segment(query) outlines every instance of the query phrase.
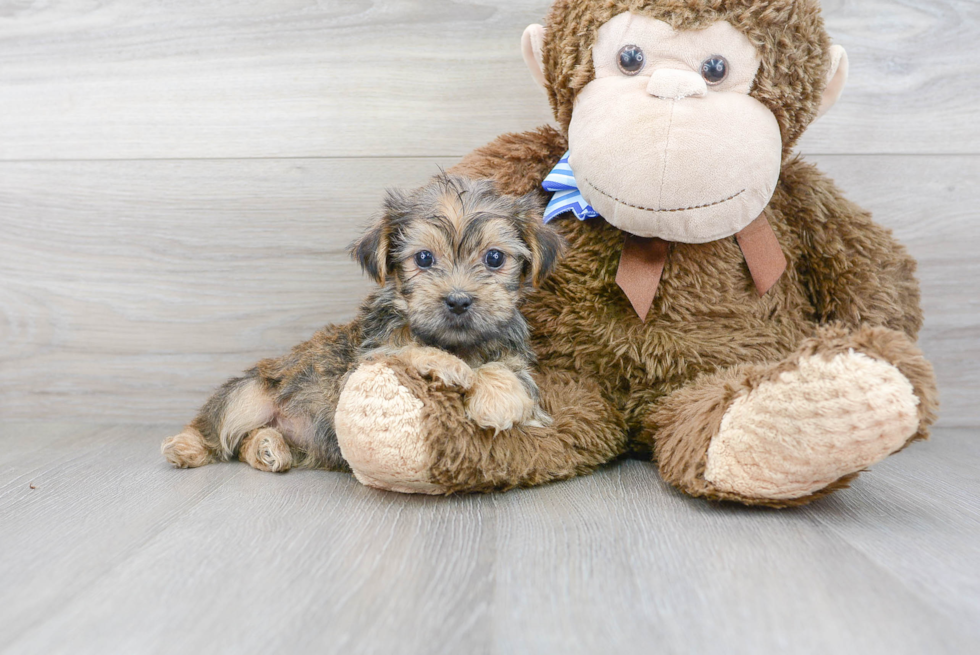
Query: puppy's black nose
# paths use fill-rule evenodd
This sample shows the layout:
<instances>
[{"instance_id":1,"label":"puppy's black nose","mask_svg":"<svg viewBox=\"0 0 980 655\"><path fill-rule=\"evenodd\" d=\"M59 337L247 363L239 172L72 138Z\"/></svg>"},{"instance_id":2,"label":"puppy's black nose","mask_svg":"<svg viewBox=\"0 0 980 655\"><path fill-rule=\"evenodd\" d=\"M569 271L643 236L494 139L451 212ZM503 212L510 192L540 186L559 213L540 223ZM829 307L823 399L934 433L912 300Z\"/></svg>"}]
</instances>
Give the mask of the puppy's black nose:
<instances>
[{"instance_id":1,"label":"puppy's black nose","mask_svg":"<svg viewBox=\"0 0 980 655\"><path fill-rule=\"evenodd\" d=\"M472 298L467 294L459 292L454 292L445 297L445 302L449 310L456 315L462 315L468 310L472 303Z\"/></svg>"}]
</instances>

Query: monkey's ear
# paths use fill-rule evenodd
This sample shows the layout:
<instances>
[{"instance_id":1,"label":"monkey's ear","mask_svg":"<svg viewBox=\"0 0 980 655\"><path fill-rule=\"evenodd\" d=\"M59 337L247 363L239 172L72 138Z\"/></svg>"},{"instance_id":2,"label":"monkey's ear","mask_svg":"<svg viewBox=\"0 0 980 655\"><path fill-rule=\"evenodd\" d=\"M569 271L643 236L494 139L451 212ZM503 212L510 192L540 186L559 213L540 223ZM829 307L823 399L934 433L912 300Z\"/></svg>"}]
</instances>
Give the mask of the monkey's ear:
<instances>
[{"instance_id":1,"label":"monkey's ear","mask_svg":"<svg viewBox=\"0 0 980 655\"><path fill-rule=\"evenodd\" d=\"M546 80L543 68L543 48L545 29L541 24L532 24L525 29L522 38L522 51L524 60L532 76L540 86L546 87Z\"/></svg>"},{"instance_id":2,"label":"monkey's ear","mask_svg":"<svg viewBox=\"0 0 980 655\"><path fill-rule=\"evenodd\" d=\"M373 280L383 286L391 270L390 254L391 246L391 237L396 221L408 212L408 199L402 194L396 191L389 190L385 198L383 214L365 233L362 237L349 246L348 251L350 255Z\"/></svg>"},{"instance_id":3,"label":"monkey's ear","mask_svg":"<svg viewBox=\"0 0 980 655\"><path fill-rule=\"evenodd\" d=\"M827 83L817 115L815 120L820 118L830 110L840 97L846 84L849 70L849 62L846 52L842 46L834 45L830 48L831 66L828 74Z\"/></svg>"}]
</instances>

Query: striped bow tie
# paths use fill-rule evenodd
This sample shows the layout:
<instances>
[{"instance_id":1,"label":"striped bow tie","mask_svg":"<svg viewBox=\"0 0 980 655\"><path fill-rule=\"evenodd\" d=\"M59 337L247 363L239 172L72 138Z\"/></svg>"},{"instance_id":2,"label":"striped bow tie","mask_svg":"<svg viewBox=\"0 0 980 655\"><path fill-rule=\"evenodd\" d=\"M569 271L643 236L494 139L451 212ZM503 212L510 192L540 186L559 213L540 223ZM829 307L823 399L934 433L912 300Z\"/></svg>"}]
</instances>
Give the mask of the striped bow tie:
<instances>
[{"instance_id":1,"label":"striped bow tie","mask_svg":"<svg viewBox=\"0 0 980 655\"><path fill-rule=\"evenodd\" d=\"M543 182L542 186L545 190L554 194L545 211L544 222L546 223L564 212L571 211L581 220L598 217L598 213L586 202L579 189L568 161L569 153L566 152L559 162Z\"/></svg>"}]
</instances>

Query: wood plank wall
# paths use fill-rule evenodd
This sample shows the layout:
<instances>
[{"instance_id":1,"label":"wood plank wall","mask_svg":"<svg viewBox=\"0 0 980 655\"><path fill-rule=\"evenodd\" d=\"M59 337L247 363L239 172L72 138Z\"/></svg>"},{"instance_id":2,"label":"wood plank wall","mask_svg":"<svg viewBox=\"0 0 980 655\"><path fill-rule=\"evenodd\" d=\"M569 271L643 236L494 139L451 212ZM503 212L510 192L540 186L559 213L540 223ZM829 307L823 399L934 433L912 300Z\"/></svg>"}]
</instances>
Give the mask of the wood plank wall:
<instances>
[{"instance_id":1,"label":"wood plank wall","mask_svg":"<svg viewBox=\"0 0 980 655\"><path fill-rule=\"evenodd\" d=\"M525 24L542 20L547 0L229 0L165 2L150 0L80 0L68 3L16 0L0 3L0 417L182 422L218 383L261 357L280 353L324 323L348 319L368 285L344 254L344 247L376 210L385 186L410 187L502 132L528 129L551 120L547 102L523 68L518 43ZM921 343L939 371L943 400L942 425L977 425L975 398L980 392L980 185L980 91L973 52L980 29L980 4L974 0L825 0L827 27L851 56L851 81L836 109L811 128L800 146L856 200L892 228L919 259L927 321Z\"/></svg>"}]
</instances>

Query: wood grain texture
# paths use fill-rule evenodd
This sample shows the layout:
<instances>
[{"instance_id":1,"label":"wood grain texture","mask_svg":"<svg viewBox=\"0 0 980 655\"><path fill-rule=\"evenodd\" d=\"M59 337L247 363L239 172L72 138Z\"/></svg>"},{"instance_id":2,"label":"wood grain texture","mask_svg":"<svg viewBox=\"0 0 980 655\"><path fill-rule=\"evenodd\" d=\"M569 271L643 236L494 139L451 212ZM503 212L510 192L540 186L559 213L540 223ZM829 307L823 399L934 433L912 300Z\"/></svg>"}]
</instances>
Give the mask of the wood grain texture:
<instances>
[{"instance_id":1,"label":"wood grain texture","mask_svg":"<svg viewBox=\"0 0 980 655\"><path fill-rule=\"evenodd\" d=\"M56 411L65 416L128 416L131 420L172 419L201 404L214 386L263 357L284 353L325 323L349 320L371 285L346 255L346 247L379 210L386 185L415 187L439 170L434 160L361 160L353 161L278 160L145 162L75 162L0 165L0 248L0 411L5 417Z\"/></svg>"},{"instance_id":2,"label":"wood grain texture","mask_svg":"<svg viewBox=\"0 0 980 655\"><path fill-rule=\"evenodd\" d=\"M547 103L524 69L518 46L522 28L544 16L549 0L260 0L160 3L153 0L89 0L69 2L0 1L0 416L62 420L0 423L0 653L571 653L975 653L980 651L980 450L975 429L945 429L861 476L853 488L800 510L774 511L711 505L681 496L662 483L652 465L632 460L566 483L500 495L424 499L374 492L342 474L302 471L274 476L235 463L176 472L158 454L159 441L190 417L216 384L264 356L281 353L326 322L347 320L369 287L343 249L378 207L385 186L411 187L502 132L530 129L551 119ZM943 426L977 426L980 385L980 220L980 129L975 118L980 89L971 78L980 7L974 0L823 0L828 29L851 54L851 80L838 107L809 130L801 145L852 197L894 230L919 260L927 320L921 343L940 374Z\"/></svg>"},{"instance_id":3,"label":"wood grain texture","mask_svg":"<svg viewBox=\"0 0 980 655\"><path fill-rule=\"evenodd\" d=\"M96 0L82 3L5 3L0 19L0 159L396 156L460 155L505 131L525 129L546 122L550 114L545 97L523 66L519 43L525 26L542 18L548 1L358 0L349 1L269 0L163 3L146 0Z\"/></svg>"},{"instance_id":4,"label":"wood grain texture","mask_svg":"<svg viewBox=\"0 0 980 655\"><path fill-rule=\"evenodd\" d=\"M217 384L263 357L285 352L325 323L347 320L370 286L343 251L379 205L385 186L416 186L452 159L359 159L355 160L290 160L0 163L0 403L2 416L28 418L58 415L133 421L186 421ZM980 282L979 157L829 156L816 158L854 200L868 208L904 242L919 260L927 322L921 343L938 370L942 394L942 425L977 425L976 397L980 392L980 303L975 290Z\"/></svg>"},{"instance_id":5,"label":"wood grain texture","mask_svg":"<svg viewBox=\"0 0 980 655\"><path fill-rule=\"evenodd\" d=\"M966 80L976 77L962 73L964 60L969 59L980 27L980 3L972 0L822 0L823 12L830 36L849 52L850 76L843 96L833 110L811 127L801 142L801 149L807 153L980 154L980 132L975 119L980 93L980 86Z\"/></svg>"},{"instance_id":6,"label":"wood grain texture","mask_svg":"<svg viewBox=\"0 0 980 655\"><path fill-rule=\"evenodd\" d=\"M872 211L876 220L891 229L917 260L925 322L919 343L936 369L940 388L940 420L943 425L974 426L980 424L980 412L975 401L980 394L980 300L980 285L980 213L980 157L966 156L869 157L861 156L819 156L812 159L836 181L850 199Z\"/></svg>"},{"instance_id":7,"label":"wood grain texture","mask_svg":"<svg viewBox=\"0 0 980 655\"><path fill-rule=\"evenodd\" d=\"M980 447L975 430L946 430L873 468L851 488L803 509L779 511L712 505L682 496L663 484L650 464L628 461L577 480L499 495L432 498L383 493L362 487L345 474L303 471L268 475L234 462L187 471L169 468L157 451L158 442L176 426L87 427L7 422L0 424L0 453L32 441L29 434L49 434L46 444L0 465L0 628L2 653L391 653L789 653L854 652L868 654L975 653L980 640Z\"/></svg>"},{"instance_id":8,"label":"wood grain texture","mask_svg":"<svg viewBox=\"0 0 980 655\"><path fill-rule=\"evenodd\" d=\"M550 3L546 0L358 0L326 2L267 0L161 3L150 0L91 0L72 3L9 2L0 5L0 159L202 158L382 156L460 156L503 132L528 129L551 119L547 101L523 67L518 44L525 25L542 20ZM980 6L973 0L824 0L824 14L832 37L851 52L851 79L841 103L804 138L804 151L824 153L980 153L980 134L974 119L980 88L971 81L971 57L980 23Z\"/></svg>"},{"instance_id":9,"label":"wood grain texture","mask_svg":"<svg viewBox=\"0 0 980 655\"><path fill-rule=\"evenodd\" d=\"M148 479L144 476L152 445L139 428L79 428L69 425L46 425L30 424L15 430L3 429L3 447L23 450L26 443L35 447L32 452L13 458L6 455L0 463L0 550L8 554L0 559L0 609L0 634L5 635L0 649L10 644L14 637L45 621L48 614L58 612L102 576L112 571L172 522L176 513L200 502L229 479L244 472L241 468L214 469L211 476L185 479L178 490L165 478ZM45 522L52 530L46 535L35 529ZM36 442L38 431L49 437L41 445ZM14 552L24 553L16 559L8 555Z\"/></svg>"}]
</instances>

